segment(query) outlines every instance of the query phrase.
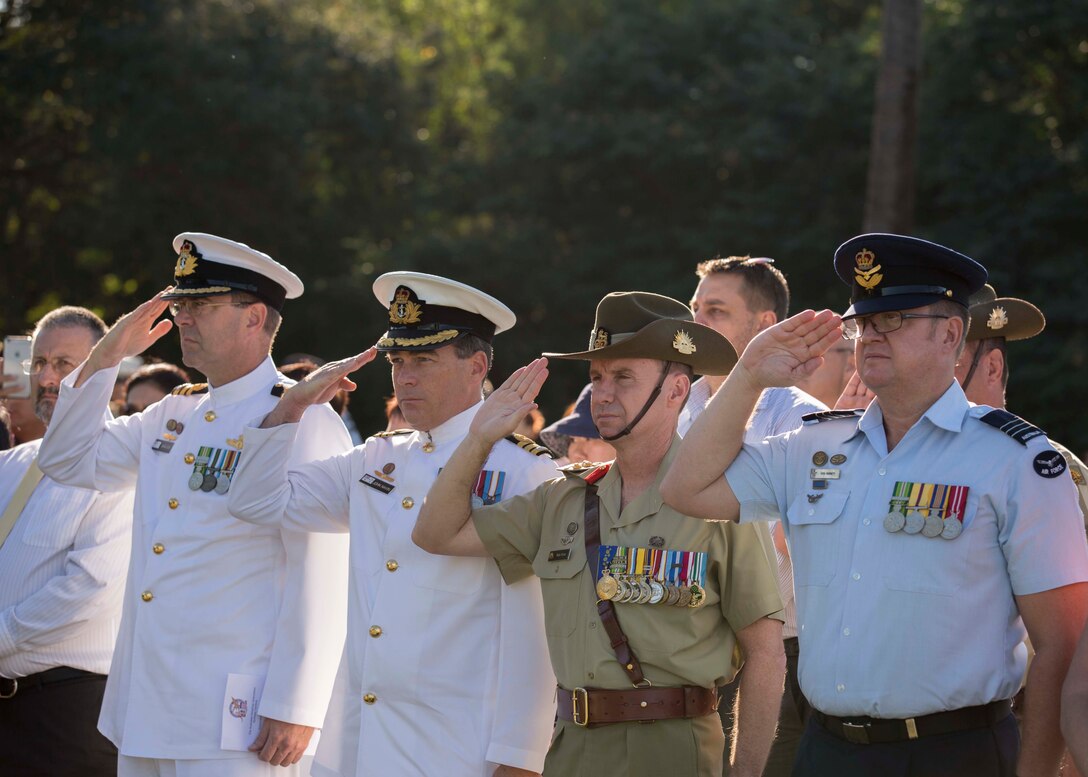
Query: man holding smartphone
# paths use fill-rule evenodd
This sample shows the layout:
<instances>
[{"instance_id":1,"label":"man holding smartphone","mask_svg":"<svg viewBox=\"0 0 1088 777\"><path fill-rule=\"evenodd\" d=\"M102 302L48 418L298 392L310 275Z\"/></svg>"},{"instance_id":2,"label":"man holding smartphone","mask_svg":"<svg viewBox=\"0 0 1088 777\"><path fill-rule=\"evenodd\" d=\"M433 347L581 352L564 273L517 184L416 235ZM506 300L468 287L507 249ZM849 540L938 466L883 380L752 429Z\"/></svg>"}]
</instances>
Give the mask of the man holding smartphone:
<instances>
[{"instance_id":1,"label":"man holding smartphone","mask_svg":"<svg viewBox=\"0 0 1088 777\"><path fill-rule=\"evenodd\" d=\"M5 775L114 775L117 767L117 750L96 728L122 607L123 577L129 559L132 506L131 495L64 486L43 475L36 462L41 441L33 441L0 453L0 761ZM61 380L82 361L107 328L91 310L68 306L48 313L36 326L31 349L16 366L29 378L29 397L40 420L49 425ZM5 348L4 375L9 375L17 350ZM11 384L5 378L0 396L6 396Z\"/></svg>"}]
</instances>

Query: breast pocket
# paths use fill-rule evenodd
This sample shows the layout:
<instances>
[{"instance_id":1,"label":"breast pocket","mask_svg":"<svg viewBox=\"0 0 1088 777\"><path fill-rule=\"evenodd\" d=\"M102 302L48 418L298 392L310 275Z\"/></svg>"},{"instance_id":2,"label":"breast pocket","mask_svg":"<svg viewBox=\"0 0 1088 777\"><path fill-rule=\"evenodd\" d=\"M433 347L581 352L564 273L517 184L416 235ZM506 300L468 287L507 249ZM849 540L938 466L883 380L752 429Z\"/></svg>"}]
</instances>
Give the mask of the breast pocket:
<instances>
[{"instance_id":1,"label":"breast pocket","mask_svg":"<svg viewBox=\"0 0 1088 777\"><path fill-rule=\"evenodd\" d=\"M983 559L987 551L987 544L996 545L996 530L991 519L976 522L979 504L971 498L964 511L963 530L953 541L941 537L927 538L921 534L909 535L899 532L889 536L881 566L884 572L884 582L887 589L898 591L953 596L968 576L967 565L970 559ZM988 552L1000 552L992 549Z\"/></svg>"},{"instance_id":2,"label":"breast pocket","mask_svg":"<svg viewBox=\"0 0 1088 777\"><path fill-rule=\"evenodd\" d=\"M61 489L49 482L44 488L38 487L24 509L24 513L31 518L23 534L22 541L28 545L57 550L72 546L82 519L93 497L91 493L80 489Z\"/></svg>"},{"instance_id":3,"label":"breast pocket","mask_svg":"<svg viewBox=\"0 0 1088 777\"><path fill-rule=\"evenodd\" d=\"M849 497L849 491L840 493L825 491L814 501L810 501L810 494L806 492L797 497L787 510L789 537L795 584L799 586L827 586L835 576L841 539L842 523L840 519Z\"/></svg>"},{"instance_id":4,"label":"breast pocket","mask_svg":"<svg viewBox=\"0 0 1088 777\"><path fill-rule=\"evenodd\" d=\"M542 545L533 564L534 573L540 578L545 610L545 631L548 636L568 637L573 633L582 617L583 608L581 598L587 596L589 571L586 564L586 553L584 545L579 541L565 547L552 548Z\"/></svg>"}]
</instances>

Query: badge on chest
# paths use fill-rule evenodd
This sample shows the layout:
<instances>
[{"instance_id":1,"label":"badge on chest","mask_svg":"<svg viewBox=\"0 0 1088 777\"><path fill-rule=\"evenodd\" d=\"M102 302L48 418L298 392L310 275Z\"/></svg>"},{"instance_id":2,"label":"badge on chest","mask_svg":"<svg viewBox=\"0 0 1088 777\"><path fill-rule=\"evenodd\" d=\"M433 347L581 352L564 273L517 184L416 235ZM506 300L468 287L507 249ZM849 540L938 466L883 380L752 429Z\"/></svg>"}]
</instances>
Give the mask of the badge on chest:
<instances>
[{"instance_id":1,"label":"badge on chest","mask_svg":"<svg viewBox=\"0 0 1088 777\"><path fill-rule=\"evenodd\" d=\"M599 549L598 578L595 591L600 599L633 604L656 604L695 608L701 606L706 600L707 553L691 551L602 545Z\"/></svg>"},{"instance_id":2,"label":"badge on chest","mask_svg":"<svg viewBox=\"0 0 1088 777\"><path fill-rule=\"evenodd\" d=\"M884 519L884 528L890 533L921 534L929 539L939 537L952 541L962 533L969 488L964 486L907 482L899 481L895 485L888 512Z\"/></svg>"},{"instance_id":3,"label":"badge on chest","mask_svg":"<svg viewBox=\"0 0 1088 777\"><path fill-rule=\"evenodd\" d=\"M193 463L193 468L188 481L188 486L192 491L214 492L221 495L228 493L234 473L239 465L242 454L240 450L231 450L209 446L201 446Z\"/></svg>"}]
</instances>

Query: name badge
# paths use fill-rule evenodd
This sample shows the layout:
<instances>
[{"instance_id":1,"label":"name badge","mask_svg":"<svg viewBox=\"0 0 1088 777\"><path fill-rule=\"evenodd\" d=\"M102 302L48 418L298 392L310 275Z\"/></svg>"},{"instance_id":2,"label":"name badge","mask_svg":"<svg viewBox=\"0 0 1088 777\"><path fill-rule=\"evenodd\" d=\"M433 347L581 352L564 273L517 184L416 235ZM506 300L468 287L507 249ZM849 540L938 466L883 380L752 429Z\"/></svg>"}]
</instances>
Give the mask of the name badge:
<instances>
[{"instance_id":1,"label":"name badge","mask_svg":"<svg viewBox=\"0 0 1088 777\"><path fill-rule=\"evenodd\" d=\"M814 480L819 480L840 479L840 470L837 468L812 468L810 476Z\"/></svg>"},{"instance_id":2,"label":"name badge","mask_svg":"<svg viewBox=\"0 0 1088 777\"><path fill-rule=\"evenodd\" d=\"M571 553L571 549L567 548L568 549L554 550L549 553L548 560L549 562L558 561L569 560Z\"/></svg>"},{"instance_id":3,"label":"name badge","mask_svg":"<svg viewBox=\"0 0 1088 777\"><path fill-rule=\"evenodd\" d=\"M395 487L394 485L379 479L370 474L364 474L359 482L367 486L386 494L389 494Z\"/></svg>"}]
</instances>

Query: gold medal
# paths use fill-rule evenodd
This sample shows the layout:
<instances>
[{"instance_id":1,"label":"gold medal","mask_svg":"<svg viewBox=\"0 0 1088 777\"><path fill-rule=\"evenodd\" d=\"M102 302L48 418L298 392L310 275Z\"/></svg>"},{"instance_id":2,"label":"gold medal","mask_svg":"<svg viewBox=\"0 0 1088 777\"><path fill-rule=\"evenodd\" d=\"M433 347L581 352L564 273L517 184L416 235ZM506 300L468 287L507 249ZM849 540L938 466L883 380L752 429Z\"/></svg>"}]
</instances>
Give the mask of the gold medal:
<instances>
[{"instance_id":1,"label":"gold medal","mask_svg":"<svg viewBox=\"0 0 1088 777\"><path fill-rule=\"evenodd\" d=\"M634 600L635 603L640 604L644 604L648 603L652 597L652 588L645 578L641 578L637 580L638 594Z\"/></svg>"},{"instance_id":2,"label":"gold medal","mask_svg":"<svg viewBox=\"0 0 1088 777\"><path fill-rule=\"evenodd\" d=\"M619 584L615 577L611 576L607 570L597 582L596 587L597 596L601 600L611 600L615 597L619 590Z\"/></svg>"},{"instance_id":3,"label":"gold medal","mask_svg":"<svg viewBox=\"0 0 1088 777\"><path fill-rule=\"evenodd\" d=\"M690 587L691 599L687 606L690 608L696 608L701 606L705 602L706 596L704 589L697 583L693 583Z\"/></svg>"},{"instance_id":4,"label":"gold medal","mask_svg":"<svg viewBox=\"0 0 1088 777\"><path fill-rule=\"evenodd\" d=\"M666 590L665 598L662 604L673 606L677 604L680 598L681 589L677 586L673 584L669 584L665 586Z\"/></svg>"},{"instance_id":5,"label":"gold medal","mask_svg":"<svg viewBox=\"0 0 1088 777\"><path fill-rule=\"evenodd\" d=\"M679 607L688 607L692 599L692 592L690 587L685 586L680 588L680 595L675 605Z\"/></svg>"}]
</instances>

